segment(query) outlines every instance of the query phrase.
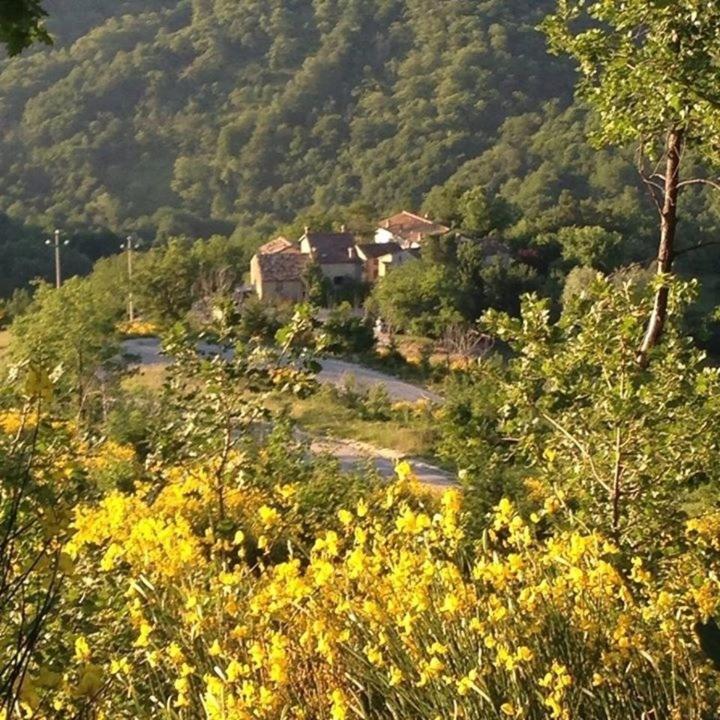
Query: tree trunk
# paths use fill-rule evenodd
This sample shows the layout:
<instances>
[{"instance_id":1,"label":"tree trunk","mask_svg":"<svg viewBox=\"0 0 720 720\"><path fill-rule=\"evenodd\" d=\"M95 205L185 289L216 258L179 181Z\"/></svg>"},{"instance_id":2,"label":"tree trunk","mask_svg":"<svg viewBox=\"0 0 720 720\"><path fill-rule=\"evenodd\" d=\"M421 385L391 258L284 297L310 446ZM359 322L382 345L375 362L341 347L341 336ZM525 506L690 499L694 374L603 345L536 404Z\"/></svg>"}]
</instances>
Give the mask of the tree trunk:
<instances>
[{"instance_id":1,"label":"tree trunk","mask_svg":"<svg viewBox=\"0 0 720 720\"><path fill-rule=\"evenodd\" d=\"M661 284L657 291L653 311L641 346L638 352L638 361L643 367L648 365L650 350L658 344L663 333L667 317L669 296L669 287L663 282L662 278L671 272L674 258L680 176L680 167L684 136L682 129L674 129L668 134L664 200L661 212L661 232L657 262L657 273L661 278Z\"/></svg>"}]
</instances>

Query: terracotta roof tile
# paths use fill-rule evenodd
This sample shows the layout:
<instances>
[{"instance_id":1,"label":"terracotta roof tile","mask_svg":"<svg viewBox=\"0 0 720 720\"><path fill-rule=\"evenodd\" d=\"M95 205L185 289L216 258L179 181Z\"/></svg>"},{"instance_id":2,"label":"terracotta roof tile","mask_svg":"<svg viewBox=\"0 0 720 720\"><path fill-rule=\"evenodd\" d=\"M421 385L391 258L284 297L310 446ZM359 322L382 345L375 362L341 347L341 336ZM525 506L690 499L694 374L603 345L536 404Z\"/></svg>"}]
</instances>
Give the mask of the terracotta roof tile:
<instances>
[{"instance_id":1,"label":"terracotta roof tile","mask_svg":"<svg viewBox=\"0 0 720 720\"><path fill-rule=\"evenodd\" d=\"M298 252L281 252L283 251L270 254L258 254L257 259L262 281L267 282L277 282L301 280L310 260L308 256Z\"/></svg>"},{"instance_id":2,"label":"terracotta roof tile","mask_svg":"<svg viewBox=\"0 0 720 720\"><path fill-rule=\"evenodd\" d=\"M449 231L448 227L416 214L407 211L403 211L392 216L380 221L380 227L388 230L396 236L408 241L418 241L430 236L443 234Z\"/></svg>"},{"instance_id":3,"label":"terracotta roof tile","mask_svg":"<svg viewBox=\"0 0 720 720\"><path fill-rule=\"evenodd\" d=\"M259 255L291 252L295 252L299 253L299 249L291 242L287 238L280 236L261 246L257 252Z\"/></svg>"}]
</instances>

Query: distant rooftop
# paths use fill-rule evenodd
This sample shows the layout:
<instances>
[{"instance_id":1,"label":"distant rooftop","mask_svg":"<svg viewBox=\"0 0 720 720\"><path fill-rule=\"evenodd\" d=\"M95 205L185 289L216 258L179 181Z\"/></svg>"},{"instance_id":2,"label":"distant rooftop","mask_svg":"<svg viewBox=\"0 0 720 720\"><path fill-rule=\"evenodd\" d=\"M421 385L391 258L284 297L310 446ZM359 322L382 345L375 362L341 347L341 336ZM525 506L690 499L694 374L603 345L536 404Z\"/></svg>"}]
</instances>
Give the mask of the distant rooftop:
<instances>
[{"instance_id":1,"label":"distant rooftop","mask_svg":"<svg viewBox=\"0 0 720 720\"><path fill-rule=\"evenodd\" d=\"M441 235L448 232L449 228L426 217L407 211L403 211L380 221L380 227L389 231L394 235L408 241L418 241L430 236Z\"/></svg>"},{"instance_id":2,"label":"distant rooftop","mask_svg":"<svg viewBox=\"0 0 720 720\"><path fill-rule=\"evenodd\" d=\"M377 258L390 254L401 252L401 248L399 244L395 242L388 242L386 243L370 243L358 244L357 247L360 252L366 259Z\"/></svg>"},{"instance_id":3,"label":"distant rooftop","mask_svg":"<svg viewBox=\"0 0 720 720\"><path fill-rule=\"evenodd\" d=\"M286 238L282 236L280 236L259 247L257 252L259 255L268 254L272 254L290 252L299 252L296 246Z\"/></svg>"},{"instance_id":4,"label":"distant rooftop","mask_svg":"<svg viewBox=\"0 0 720 720\"><path fill-rule=\"evenodd\" d=\"M301 279L310 261L308 256L294 250L289 252L280 251L268 254L258 253L257 260L261 276L263 281L276 282L292 281Z\"/></svg>"},{"instance_id":5,"label":"distant rooftop","mask_svg":"<svg viewBox=\"0 0 720 720\"><path fill-rule=\"evenodd\" d=\"M325 264L339 264L358 261L357 255L355 251L356 239L354 234L347 232L316 232L308 231L303 236L302 240L307 240L312 250L313 256L318 262Z\"/></svg>"}]
</instances>

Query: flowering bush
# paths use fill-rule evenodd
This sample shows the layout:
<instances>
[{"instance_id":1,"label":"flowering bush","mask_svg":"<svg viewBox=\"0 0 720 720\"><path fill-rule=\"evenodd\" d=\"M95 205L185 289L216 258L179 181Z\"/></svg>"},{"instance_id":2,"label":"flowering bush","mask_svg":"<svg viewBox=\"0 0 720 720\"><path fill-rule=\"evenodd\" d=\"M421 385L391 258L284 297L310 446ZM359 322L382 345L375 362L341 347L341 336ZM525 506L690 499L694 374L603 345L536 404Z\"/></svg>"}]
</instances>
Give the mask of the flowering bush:
<instances>
[{"instance_id":1,"label":"flowering bush","mask_svg":"<svg viewBox=\"0 0 720 720\"><path fill-rule=\"evenodd\" d=\"M137 319L132 321L126 320L119 322L116 327L118 333L126 337L150 337L155 336L159 333L159 328L157 324L150 321Z\"/></svg>"},{"instance_id":2,"label":"flowering bush","mask_svg":"<svg viewBox=\"0 0 720 720\"><path fill-rule=\"evenodd\" d=\"M499 497L484 516L473 515L473 495L455 490L438 497L421 492L407 463L399 463L396 483L341 473L336 463L312 458L287 424L271 420L261 398L279 385L295 395L313 391L311 357L295 361L239 346L231 357L199 355L195 343L178 338L160 403L162 424L149 440L143 464L125 444L95 437L82 426L50 415L52 382L30 366L18 411L0 392L0 459L3 520L1 544L0 706L5 717L207 720L392 720L399 719L710 720L720 713L718 614L720 602L720 514L714 507L689 517L671 496L674 479L655 489L674 468L687 481L714 447L688 448L688 438L710 438L717 375L696 361L675 372L686 351L672 335L654 387L648 387L644 373L597 392L603 403L592 403L588 374L598 363L590 335L573 333L572 357L554 361L544 354L552 329L539 306L525 316L524 332L536 336L516 362L528 372L505 419L525 451L541 450L522 478L527 503ZM608 521L605 476L621 466L623 512L617 525ZM645 422L678 443L651 468L653 440ZM625 402L612 405L617 396L641 402L642 416ZM611 462L619 427L622 462ZM616 425L592 426L597 417L616 417ZM603 342L624 334L624 326L602 335ZM550 419L542 427L533 421L538 408ZM552 424L571 426L575 442ZM541 392L538 377L555 379ZM668 401L655 409L655 391Z\"/></svg>"},{"instance_id":3,"label":"flowering bush","mask_svg":"<svg viewBox=\"0 0 720 720\"><path fill-rule=\"evenodd\" d=\"M569 531L545 538L539 529L548 510L525 520L509 500L499 503L482 539L468 553L460 494L449 491L438 503L414 494L408 466L399 466L400 481L350 507L340 508L310 548L295 539L297 487L281 485L270 492L239 487L225 497L231 527L212 526L213 489L209 474L179 470L152 503L144 490L132 496L111 495L97 506L79 509L75 523L77 534L67 549L95 582L122 589L113 609L114 620L85 640L108 681L100 703L111 717L236 718L529 718L710 717L718 708L718 685L692 634L693 621L713 615L718 604L717 562L717 517L694 521L687 528L695 549L660 571L650 571L640 559L625 560L615 545L597 533ZM282 562L275 562L278 546L288 547Z\"/></svg>"}]
</instances>

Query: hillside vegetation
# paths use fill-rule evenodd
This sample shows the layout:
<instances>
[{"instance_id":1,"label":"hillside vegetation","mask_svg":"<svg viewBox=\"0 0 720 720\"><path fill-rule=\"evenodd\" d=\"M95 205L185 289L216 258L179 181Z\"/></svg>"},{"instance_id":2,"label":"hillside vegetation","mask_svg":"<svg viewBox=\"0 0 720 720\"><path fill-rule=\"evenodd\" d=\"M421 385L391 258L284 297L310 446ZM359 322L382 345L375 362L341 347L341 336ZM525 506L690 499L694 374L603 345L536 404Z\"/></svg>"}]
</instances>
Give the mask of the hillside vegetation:
<instances>
[{"instance_id":1,"label":"hillside vegetation","mask_svg":"<svg viewBox=\"0 0 720 720\"><path fill-rule=\"evenodd\" d=\"M454 0L438 4L422 0L271 0L207 0L104 2L56 0L48 5L56 47L4 63L0 79L3 124L1 205L13 215L44 216L115 228L163 217L162 208L182 210L198 216L247 221L291 219L300 209L369 200L383 208L419 201L426 190L443 181L494 145L506 118L537 109L571 84L568 73L546 57L543 38L533 30L549 3Z\"/></svg>"},{"instance_id":2,"label":"hillside vegetation","mask_svg":"<svg viewBox=\"0 0 720 720\"><path fill-rule=\"evenodd\" d=\"M521 249L555 242L562 227L598 227L623 234L623 252L611 258L573 257L574 262L607 269L632 262L648 262L655 253L654 211L627 153L591 148L586 139L589 116L572 98L573 67L547 54L544 37L535 28L553 4L547 1L393 0L198 0L54 1L47 4L55 46L37 48L0 64L0 211L30 228L5 238L7 263L0 281L3 296L39 275L50 277L50 259L40 246L41 232L59 225L73 234L67 272L85 272L97 257L118 252L119 238L136 229L150 242L182 234L192 238L231 234L249 247L286 224L346 222L355 228L400 207L421 207L447 221L454 220L446 197L479 186L505 204L501 231ZM681 235L689 246L718 236L717 197L694 191L685 195ZM681 268L707 273L716 250L684 257ZM540 258L540 272L552 257Z\"/></svg>"}]
</instances>

